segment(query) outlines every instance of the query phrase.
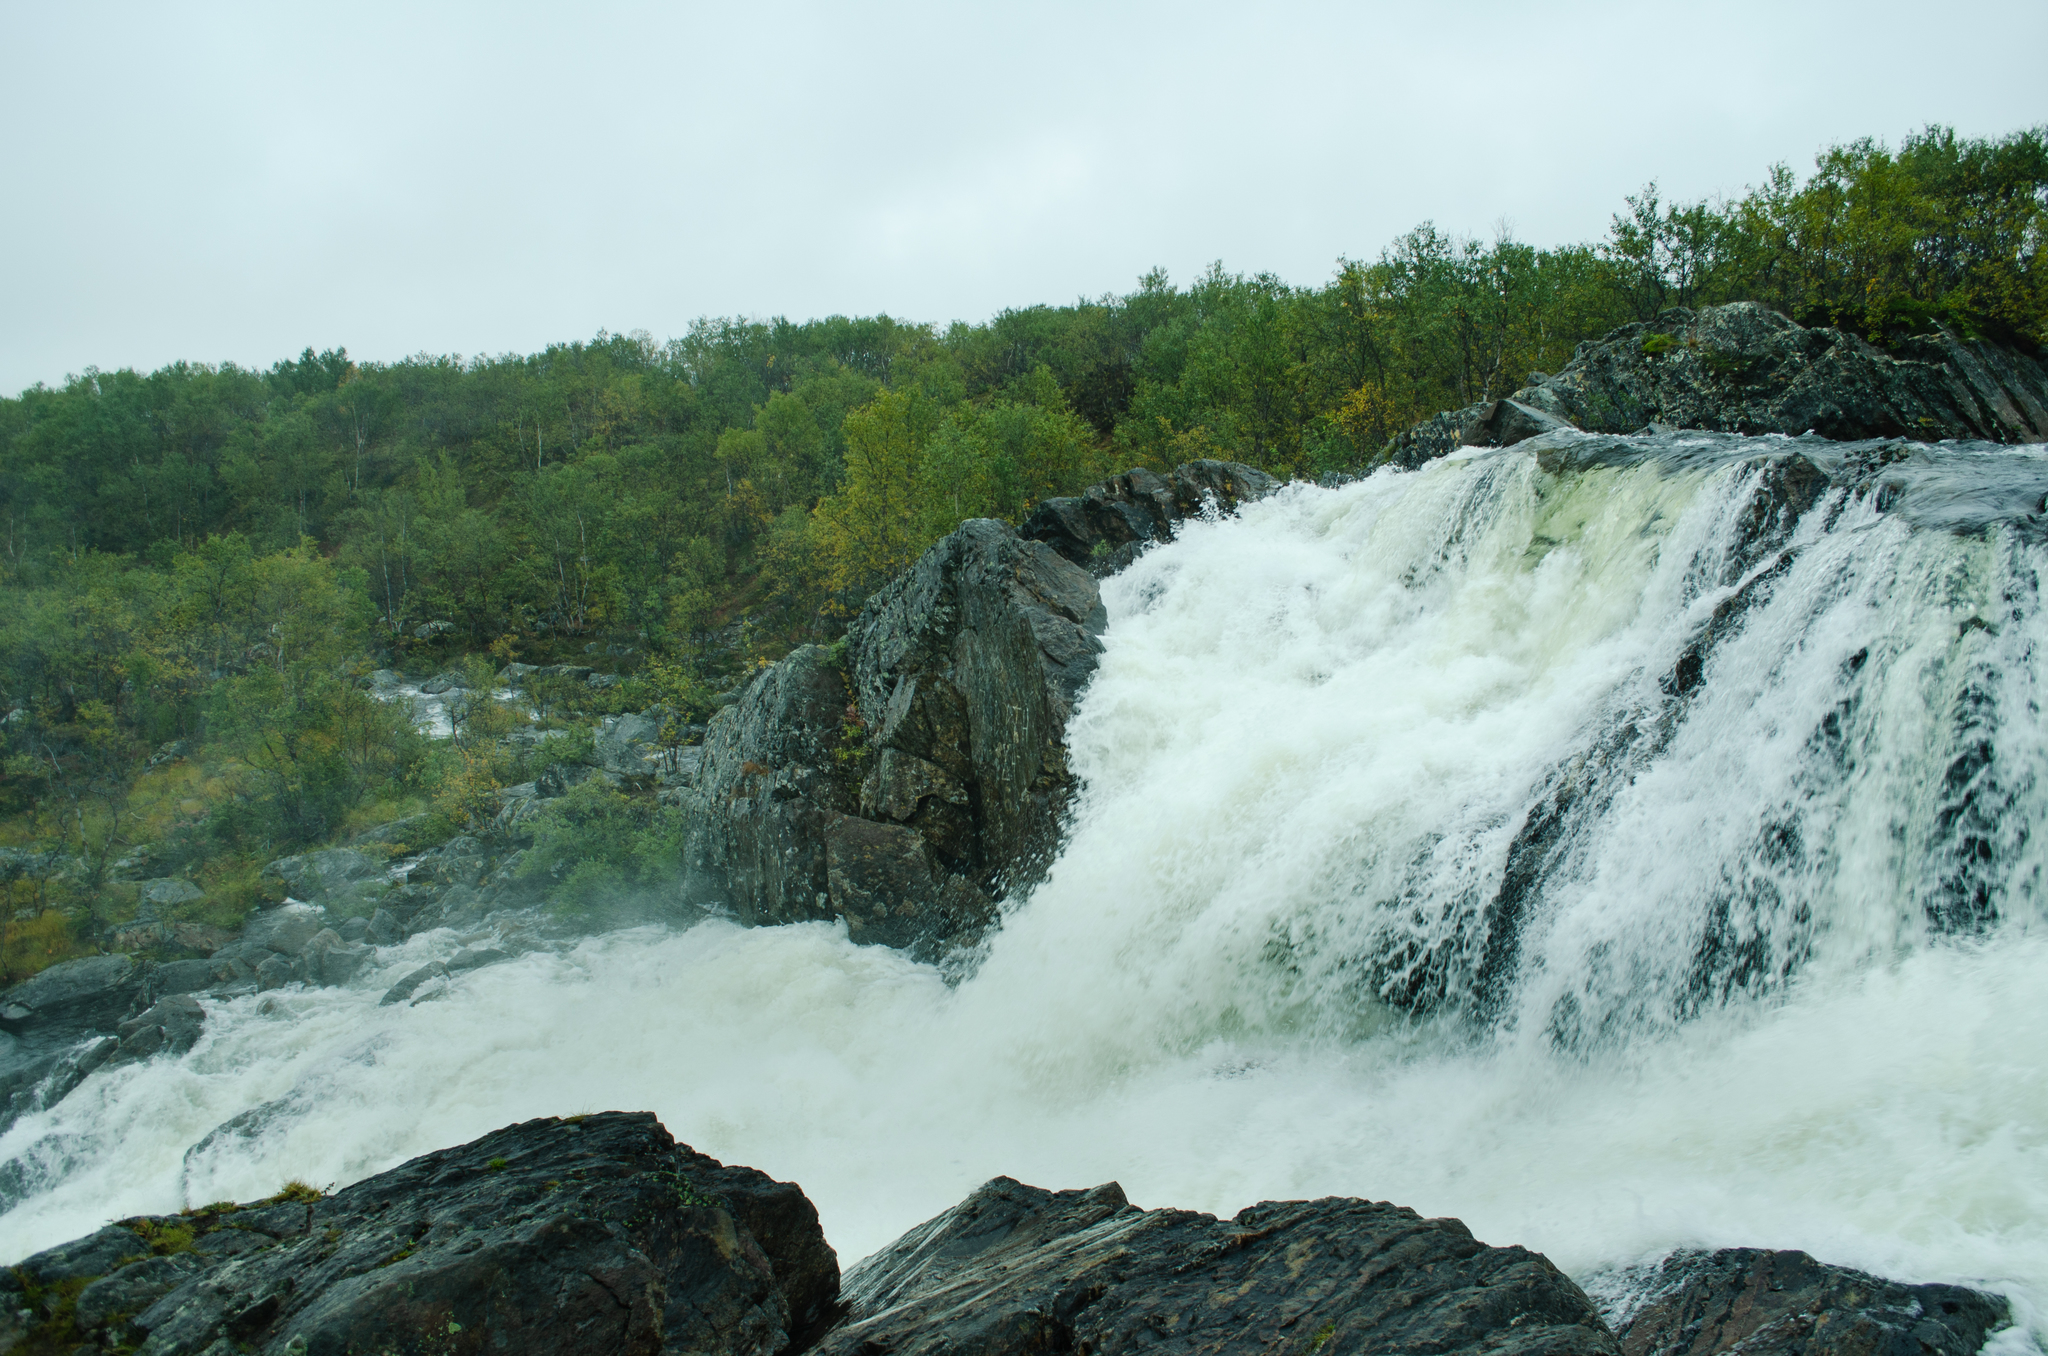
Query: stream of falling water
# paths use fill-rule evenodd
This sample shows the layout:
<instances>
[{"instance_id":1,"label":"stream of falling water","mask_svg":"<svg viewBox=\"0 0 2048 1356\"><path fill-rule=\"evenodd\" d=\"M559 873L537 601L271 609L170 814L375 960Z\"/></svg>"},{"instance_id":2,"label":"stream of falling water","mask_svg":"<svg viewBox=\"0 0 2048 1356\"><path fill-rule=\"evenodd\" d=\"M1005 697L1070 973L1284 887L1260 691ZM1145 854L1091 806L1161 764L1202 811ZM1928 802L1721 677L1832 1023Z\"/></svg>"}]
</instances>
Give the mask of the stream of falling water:
<instances>
[{"instance_id":1,"label":"stream of falling water","mask_svg":"<svg viewBox=\"0 0 2048 1356\"><path fill-rule=\"evenodd\" d=\"M459 945L450 933L417 936L348 988L283 991L218 1003L190 1054L104 1072L0 1138L16 1202L0 1220L0 1255L15 1257L124 1215L268 1193L289 1177L343 1184L523 1117L613 1108L655 1110L679 1140L803 1184L845 1264L1001 1173L1053 1188L1119 1179L1137 1202L1231 1212L1258 1199L1354 1194L1463 1218L1483 1240L1532 1246L1581 1277L1683 1245L1781 1246L1904 1279L1965 1281L2010 1292L2035 1333L2048 1301L2048 935L2043 928L2043 547L2021 530L1935 531L1839 488L1772 518L1775 457L1798 443L1720 440L1719 455L1544 464L1528 449L1466 456L1329 490L1297 485L1225 522L1198 522L1107 584L1107 652L1070 732L1086 791L1052 876L1013 912L962 983L826 925L620 930L468 973L432 1003L378 1006L392 978Z\"/></svg>"}]
</instances>

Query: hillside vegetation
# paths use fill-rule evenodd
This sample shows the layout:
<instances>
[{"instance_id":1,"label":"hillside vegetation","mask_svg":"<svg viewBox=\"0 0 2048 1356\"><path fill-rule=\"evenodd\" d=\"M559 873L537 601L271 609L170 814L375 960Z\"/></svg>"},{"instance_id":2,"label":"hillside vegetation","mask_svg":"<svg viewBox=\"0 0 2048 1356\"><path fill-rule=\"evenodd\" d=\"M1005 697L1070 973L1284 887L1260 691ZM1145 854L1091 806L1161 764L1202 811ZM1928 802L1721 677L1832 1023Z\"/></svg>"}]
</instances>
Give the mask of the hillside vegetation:
<instances>
[{"instance_id":1,"label":"hillside vegetation","mask_svg":"<svg viewBox=\"0 0 2048 1356\"><path fill-rule=\"evenodd\" d=\"M1371 468L1395 434L1435 412L1502 395L1567 361L1577 343L1668 307L1755 298L1806 324L1840 325L1881 344L1940 325L2034 348L2048 342L2048 128L1978 142L1934 127L1892 150L1869 140L1827 150L1803 179L1781 165L1738 200L1666 205L1652 185L1626 203L1604 241L1552 249L1450 236L1426 223L1314 287L1214 268L1184 287L1151 273L1131 293L941 327L890 318L700 319L678 340L607 334L533 354L370 363L313 348L262 371L181 362L149 374L94 371L0 401L0 876L0 979L103 944L138 909L138 879L192 878L205 900L178 907L196 924L228 924L253 902L261 863L412 812L432 813L446 831L486 826L498 787L535 776L600 715L660 706L678 740L754 667L805 641L831 641L869 590L966 517L1010 519L1118 470L1217 456L1302 478ZM508 745L527 713L479 698L455 703L456 737L432 741L364 679L372 669L461 673L475 692L509 662L583 662L620 677L612 686L536 679L532 714L571 738ZM663 829L616 796L620 859L644 862Z\"/></svg>"}]
</instances>

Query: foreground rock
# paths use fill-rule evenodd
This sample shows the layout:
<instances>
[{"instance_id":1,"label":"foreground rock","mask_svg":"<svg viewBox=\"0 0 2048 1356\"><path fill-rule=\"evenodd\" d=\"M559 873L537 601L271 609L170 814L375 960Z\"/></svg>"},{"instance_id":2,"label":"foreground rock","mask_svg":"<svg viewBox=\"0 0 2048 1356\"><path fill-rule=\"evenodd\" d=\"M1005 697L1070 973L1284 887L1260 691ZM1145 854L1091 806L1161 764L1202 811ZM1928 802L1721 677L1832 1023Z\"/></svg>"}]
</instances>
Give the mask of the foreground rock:
<instances>
[{"instance_id":1,"label":"foreground rock","mask_svg":"<svg viewBox=\"0 0 2048 1356\"><path fill-rule=\"evenodd\" d=\"M845 1279L801 1189L679 1146L648 1113L529 1121L415 1160L327 1197L297 1184L262 1202L127 1220L0 1270L0 1350L136 1349L153 1356L374 1352L525 1353L580 1351L758 1356L814 1351L832 1356L1167 1352L1221 1356L1397 1351L1558 1356L1972 1356L2009 1317L2005 1300L1954 1286L1895 1284L1788 1252L1685 1253L1598 1279L1605 1310L1538 1253L1477 1242L1460 1222L1352 1198L1262 1203L1225 1220L1179 1209L1138 1210L1114 1183L1084 1191L1046 1191L999 1177L854 1268Z\"/></svg>"},{"instance_id":2,"label":"foreground rock","mask_svg":"<svg viewBox=\"0 0 2048 1356\"><path fill-rule=\"evenodd\" d=\"M1599 340L1582 344L1562 373L1541 377L1510 396L1437 416L1394 441L1388 459L1410 468L1462 446L1505 446L1560 428L1624 434L1654 426L1748 433L1816 434L1837 441L1879 438L1978 439L2007 444L2048 441L2048 372L2034 356L1941 333L1884 352L1853 335L1829 328L1808 329L1757 303L1743 302L1698 310L1673 308L1651 323L1625 326Z\"/></svg>"},{"instance_id":3,"label":"foreground rock","mask_svg":"<svg viewBox=\"0 0 2048 1356\"><path fill-rule=\"evenodd\" d=\"M166 1356L249 1350L300 1353L396 1351L445 1353L696 1352L773 1356L807 1340L836 1313L837 1263L802 1192L748 1168L726 1166L677 1144L650 1114L608 1114L517 1124L466 1145L429 1154L325 1198L303 1188L248 1206L129 1220L0 1272L0 1309L29 1311L43 1349L90 1340Z\"/></svg>"},{"instance_id":4,"label":"foreground rock","mask_svg":"<svg viewBox=\"0 0 2048 1356\"><path fill-rule=\"evenodd\" d=\"M1606 1278L1619 1302L1612 1313L1624 1356L1706 1356L1739 1348L1744 1356L1976 1356L1992 1332L2010 1322L2010 1305L2004 1298L1953 1285L1908 1285L1817 1262L1804 1252L1730 1249L1713 1252L1682 1251L1650 1267L1632 1269Z\"/></svg>"},{"instance_id":5,"label":"foreground rock","mask_svg":"<svg viewBox=\"0 0 2048 1356\"><path fill-rule=\"evenodd\" d=\"M834 1356L971 1352L989 1356L1055 1351L1229 1353L1475 1352L1615 1355L1617 1343L1584 1293L1538 1253L1481 1244L1455 1219L1425 1220L1405 1208L1350 1199L1260 1204L1228 1220L1180 1210L1138 1210L1114 1183L1087 1191L1049 1192L1000 1177L848 1273L844 1297L850 1317L817 1348Z\"/></svg>"},{"instance_id":6,"label":"foreground rock","mask_svg":"<svg viewBox=\"0 0 2048 1356\"><path fill-rule=\"evenodd\" d=\"M806 646L766 671L713 720L673 796L686 815L688 893L754 924L843 918L854 940L904 947L931 958L979 940L1003 898L1040 878L1053 857L1075 785L1064 748L1067 722L1096 665L1105 615L1095 579L1193 514L1225 510L1276 487L1273 479L1236 463L1198 462L1163 477L1137 470L1073 498L1043 504L1020 533L990 519L966 522L870 599L836 650ZM618 736L632 750L646 745L621 721Z\"/></svg>"}]
</instances>

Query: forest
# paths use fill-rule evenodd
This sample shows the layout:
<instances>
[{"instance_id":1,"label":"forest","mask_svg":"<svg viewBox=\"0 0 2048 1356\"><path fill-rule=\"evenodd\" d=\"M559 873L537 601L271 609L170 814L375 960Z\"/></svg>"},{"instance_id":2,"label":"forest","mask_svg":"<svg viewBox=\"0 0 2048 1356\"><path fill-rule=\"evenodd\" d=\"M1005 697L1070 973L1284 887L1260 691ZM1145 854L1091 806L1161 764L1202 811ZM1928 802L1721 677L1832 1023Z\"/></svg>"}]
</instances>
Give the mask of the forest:
<instances>
[{"instance_id":1,"label":"forest","mask_svg":"<svg viewBox=\"0 0 2048 1356\"><path fill-rule=\"evenodd\" d=\"M1008 519L1123 469L1215 456L1308 480L1371 471L1394 435L1435 412L1506 394L1616 325L1678 307L1754 298L1803 322L1848 328L1881 345L1939 326L2037 349L2048 343L2048 126L1982 140L1931 127L1892 148L1871 139L1825 150L1804 175L1779 164L1739 198L1667 204L1653 184L1623 202L1602 240L1554 248L1447 234L1428 222L1312 286L1214 267L1182 286L1155 270L1129 292L942 327L895 318L703 318L666 343L639 332L557 344L538 354L358 361L339 348L311 349L261 370L180 362L151 373L92 371L0 401L0 980L97 947L134 912L137 871L199 880L207 921L229 923L251 904L263 862L413 812L480 828L495 788L535 775L534 758L505 752L503 714L481 701L459 710L455 738L433 741L365 681L372 670L488 675L506 663L594 663L622 681L543 695L543 719L573 732L603 714L661 706L679 731L700 723L751 671L804 641L830 641L878 583L968 517ZM588 833L623 864L663 831L636 819L638 837Z\"/></svg>"}]
</instances>

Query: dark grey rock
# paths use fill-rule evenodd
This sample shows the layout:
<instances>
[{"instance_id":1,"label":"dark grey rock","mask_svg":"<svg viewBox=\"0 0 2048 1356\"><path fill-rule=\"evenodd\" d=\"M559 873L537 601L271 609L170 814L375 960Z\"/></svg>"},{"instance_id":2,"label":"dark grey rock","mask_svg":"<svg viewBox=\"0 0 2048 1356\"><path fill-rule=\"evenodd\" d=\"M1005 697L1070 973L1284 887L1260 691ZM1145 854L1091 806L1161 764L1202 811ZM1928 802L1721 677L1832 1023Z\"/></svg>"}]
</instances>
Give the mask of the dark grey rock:
<instances>
[{"instance_id":1,"label":"dark grey rock","mask_svg":"<svg viewBox=\"0 0 2048 1356\"><path fill-rule=\"evenodd\" d=\"M0 1029L18 1033L33 1030L111 1031L140 1005L144 994L144 968L124 954L85 957L51 966L0 995Z\"/></svg>"},{"instance_id":2,"label":"dark grey rock","mask_svg":"<svg viewBox=\"0 0 2048 1356\"><path fill-rule=\"evenodd\" d=\"M650 712L608 718L601 722L593 737L593 756L598 765L608 771L629 777L644 778L653 776L652 760L659 757L660 720Z\"/></svg>"},{"instance_id":3,"label":"dark grey rock","mask_svg":"<svg viewBox=\"0 0 2048 1356\"><path fill-rule=\"evenodd\" d=\"M265 951L284 956L297 956L315 936L328 927L328 913L323 907L307 904L287 904L250 911L237 946L243 954L259 965L264 957L255 953Z\"/></svg>"},{"instance_id":4,"label":"dark grey rock","mask_svg":"<svg viewBox=\"0 0 2048 1356\"><path fill-rule=\"evenodd\" d=\"M143 903L161 908L174 908L179 906L203 902L205 898L204 892L191 881L173 876L140 882L137 896Z\"/></svg>"},{"instance_id":5,"label":"dark grey rock","mask_svg":"<svg viewBox=\"0 0 2048 1356\"><path fill-rule=\"evenodd\" d=\"M528 675L529 680L536 679L561 679L580 684L585 682L596 672L591 666L558 664L539 667Z\"/></svg>"},{"instance_id":6,"label":"dark grey rock","mask_svg":"<svg viewBox=\"0 0 2048 1356\"><path fill-rule=\"evenodd\" d=\"M517 662L507 664L497 673L497 682L501 685L516 691L525 685L526 680L539 671L537 666Z\"/></svg>"},{"instance_id":7,"label":"dark grey rock","mask_svg":"<svg viewBox=\"0 0 2048 1356\"><path fill-rule=\"evenodd\" d=\"M275 860L265 866L259 876L259 889L271 900L290 898L309 903L321 903L350 883L381 874L383 867L380 859L356 848L335 848Z\"/></svg>"},{"instance_id":8,"label":"dark grey rock","mask_svg":"<svg viewBox=\"0 0 2048 1356\"><path fill-rule=\"evenodd\" d=\"M447 977L450 972L447 966L440 962L432 962L414 970L392 985L380 1000L380 1006L408 1001L433 979Z\"/></svg>"},{"instance_id":9,"label":"dark grey rock","mask_svg":"<svg viewBox=\"0 0 2048 1356\"><path fill-rule=\"evenodd\" d=\"M422 694L431 696L470 690L467 678L460 671L449 670L435 676L422 683L420 690Z\"/></svg>"},{"instance_id":10,"label":"dark grey rock","mask_svg":"<svg viewBox=\"0 0 2048 1356\"><path fill-rule=\"evenodd\" d=\"M1259 1204L1227 1220L1180 1210L1139 1210L1114 1183L1084 1191L1050 1192L998 1178L849 1271L841 1295L850 1315L814 1349L821 1356L932 1356L963 1351L988 1356L1061 1351L1098 1353L1165 1352L1227 1356L1245 1353L1402 1352L1617 1356L1617 1344L1584 1293L1538 1253L1481 1244L1455 1219L1423 1219L1405 1208L1345 1198Z\"/></svg>"},{"instance_id":11,"label":"dark grey rock","mask_svg":"<svg viewBox=\"0 0 2048 1356\"><path fill-rule=\"evenodd\" d=\"M166 963L156 966L149 975L149 991L158 996L195 993L206 989L218 981L216 977L216 963L209 959L193 959Z\"/></svg>"},{"instance_id":12,"label":"dark grey rock","mask_svg":"<svg viewBox=\"0 0 2048 1356\"><path fill-rule=\"evenodd\" d=\"M256 964L254 968L257 992L273 990L303 979L304 975L302 967L293 959L282 955L272 954Z\"/></svg>"},{"instance_id":13,"label":"dark grey rock","mask_svg":"<svg viewBox=\"0 0 2048 1356\"><path fill-rule=\"evenodd\" d=\"M1176 523L1209 510L1230 512L1243 502L1270 494L1280 482L1245 464L1215 460L1201 460L1180 465L1166 476L1138 468L1087 489L1082 495L1043 500L1018 530L1022 538L1046 542L1068 560L1101 578L1122 569L1147 545L1170 538Z\"/></svg>"},{"instance_id":14,"label":"dark grey rock","mask_svg":"<svg viewBox=\"0 0 2048 1356\"><path fill-rule=\"evenodd\" d=\"M1392 442L1386 459L1411 467L1465 445L1505 446L1562 425L1596 433L1628 433L1648 427L1796 435L1810 431L1837 442L1882 438L1979 439L2008 444L2048 441L2048 369L2027 354L1942 333L1883 351L1842 330L1803 327L1759 303L1743 302L1692 311L1674 307L1650 323L1625 326L1580 347L1562 372L1535 381L1504 399L1438 415Z\"/></svg>"},{"instance_id":15,"label":"dark grey rock","mask_svg":"<svg viewBox=\"0 0 2048 1356\"><path fill-rule=\"evenodd\" d=\"M39 1286L52 1286L62 1282L104 1276L124 1265L148 1257L150 1249L137 1233L119 1225L109 1225L88 1236L33 1255L15 1264L14 1268Z\"/></svg>"},{"instance_id":16,"label":"dark grey rock","mask_svg":"<svg viewBox=\"0 0 2048 1356\"><path fill-rule=\"evenodd\" d=\"M93 1282L78 1295L73 1318L80 1332L96 1332L108 1327L113 1320L142 1312L159 1298L180 1286L205 1267L202 1258L187 1254L149 1257L132 1263Z\"/></svg>"},{"instance_id":17,"label":"dark grey rock","mask_svg":"<svg viewBox=\"0 0 2048 1356\"><path fill-rule=\"evenodd\" d=\"M1977 1356L1991 1332L2011 1322L2010 1304L2003 1297L1946 1284L1910 1285L1820 1263L1804 1252L1728 1248L1716 1252L1682 1251L1650 1266L1613 1273L1589 1283L1608 1300L1608 1318L1620 1336L1623 1356L1708 1356L1737 1350L1744 1356Z\"/></svg>"},{"instance_id":18,"label":"dark grey rock","mask_svg":"<svg viewBox=\"0 0 2048 1356\"><path fill-rule=\"evenodd\" d=\"M141 1014L122 1023L117 1032L120 1043L109 1062L117 1064L149 1058L160 1054L177 1055L190 1050L202 1034L206 1013L199 1000L188 994L175 994L163 998Z\"/></svg>"},{"instance_id":19,"label":"dark grey rock","mask_svg":"<svg viewBox=\"0 0 2048 1356\"><path fill-rule=\"evenodd\" d=\"M141 1342L151 1356L198 1356L209 1352L482 1351L518 1356L594 1351L772 1356L790 1350L831 1317L838 1269L809 1204L795 1188L678 1147L650 1114L606 1113L567 1121L535 1120L415 1160L317 1201L136 1221L140 1227L172 1225L199 1234L191 1251L115 1270L135 1235L90 1257L93 1301L78 1308L81 1327L111 1344ZM122 1303L149 1303L129 1320L116 1319ZM234 1249L211 1250L209 1240L234 1235Z\"/></svg>"},{"instance_id":20,"label":"dark grey rock","mask_svg":"<svg viewBox=\"0 0 2048 1356\"><path fill-rule=\"evenodd\" d=\"M378 946L395 945L404 938L404 932L397 915L385 908L379 908L368 921L367 940Z\"/></svg>"},{"instance_id":21,"label":"dark grey rock","mask_svg":"<svg viewBox=\"0 0 2048 1356\"><path fill-rule=\"evenodd\" d=\"M353 842L357 844L374 844L400 850L417 849L434 846L432 829L439 821L437 816L427 813L421 813L379 825L356 836Z\"/></svg>"},{"instance_id":22,"label":"dark grey rock","mask_svg":"<svg viewBox=\"0 0 2048 1356\"><path fill-rule=\"evenodd\" d=\"M337 926L336 931L345 943L362 943L368 939L371 925L371 919L358 916L344 920Z\"/></svg>"},{"instance_id":23,"label":"dark grey rock","mask_svg":"<svg viewBox=\"0 0 2048 1356\"><path fill-rule=\"evenodd\" d=\"M501 948L487 947L466 947L456 953L446 964L447 971L453 973L463 972L512 959L512 953Z\"/></svg>"}]
</instances>

